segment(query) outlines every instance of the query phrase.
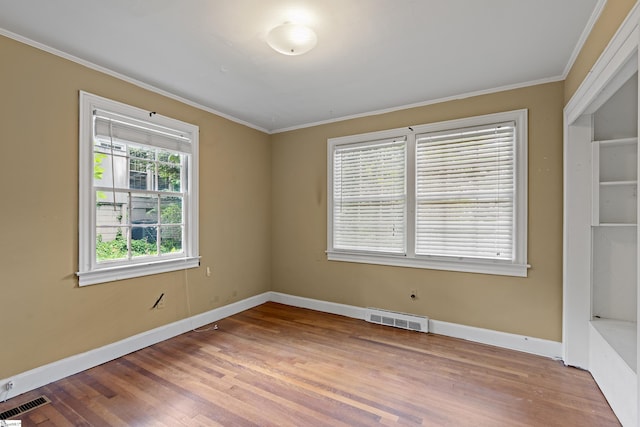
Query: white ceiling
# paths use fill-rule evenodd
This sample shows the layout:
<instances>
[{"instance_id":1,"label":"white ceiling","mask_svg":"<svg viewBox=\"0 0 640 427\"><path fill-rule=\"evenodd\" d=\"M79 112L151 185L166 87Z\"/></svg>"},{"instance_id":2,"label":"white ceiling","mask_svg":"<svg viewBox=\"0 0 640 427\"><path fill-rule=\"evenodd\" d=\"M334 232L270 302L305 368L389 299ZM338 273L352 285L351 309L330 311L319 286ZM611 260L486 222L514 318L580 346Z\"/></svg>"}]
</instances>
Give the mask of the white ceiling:
<instances>
[{"instance_id":1,"label":"white ceiling","mask_svg":"<svg viewBox=\"0 0 640 427\"><path fill-rule=\"evenodd\" d=\"M271 132L372 112L391 109L495 89L563 79L604 0L130 0L0 0L0 34L43 45L169 93L259 129ZM296 57L281 55L270 49L265 41L269 29L287 21L307 23L318 34L318 44L312 52Z\"/></svg>"}]
</instances>

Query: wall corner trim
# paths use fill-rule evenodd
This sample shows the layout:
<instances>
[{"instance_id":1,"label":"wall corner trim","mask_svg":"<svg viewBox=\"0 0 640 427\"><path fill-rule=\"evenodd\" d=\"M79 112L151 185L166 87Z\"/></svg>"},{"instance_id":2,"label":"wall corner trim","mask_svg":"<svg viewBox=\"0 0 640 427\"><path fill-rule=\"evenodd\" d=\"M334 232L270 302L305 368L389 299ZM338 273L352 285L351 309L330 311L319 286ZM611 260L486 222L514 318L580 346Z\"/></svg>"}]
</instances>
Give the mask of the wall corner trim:
<instances>
[{"instance_id":1,"label":"wall corner trim","mask_svg":"<svg viewBox=\"0 0 640 427\"><path fill-rule=\"evenodd\" d=\"M608 0L598 0L598 1L576 45L575 46L562 74L565 81L574 64L580 52L584 46L588 37L592 31L602 12Z\"/></svg>"},{"instance_id":2,"label":"wall corner trim","mask_svg":"<svg viewBox=\"0 0 640 427\"><path fill-rule=\"evenodd\" d=\"M573 123L584 113L588 105L592 104L602 89L608 83L612 76L637 50L638 44L640 16L640 1L633 6L633 7L587 75L566 104L564 110L566 123Z\"/></svg>"},{"instance_id":3,"label":"wall corner trim","mask_svg":"<svg viewBox=\"0 0 640 427\"><path fill-rule=\"evenodd\" d=\"M296 307L303 308L364 320L366 313L366 308L319 300L270 291L172 323L147 331L108 345L82 353L0 380L0 385L12 380L17 384L11 391L0 392L0 401L6 400L48 384L165 340L271 301ZM562 344L558 342L434 320L429 319L429 331L433 333L524 352L546 357L559 359L562 352Z\"/></svg>"}]
</instances>

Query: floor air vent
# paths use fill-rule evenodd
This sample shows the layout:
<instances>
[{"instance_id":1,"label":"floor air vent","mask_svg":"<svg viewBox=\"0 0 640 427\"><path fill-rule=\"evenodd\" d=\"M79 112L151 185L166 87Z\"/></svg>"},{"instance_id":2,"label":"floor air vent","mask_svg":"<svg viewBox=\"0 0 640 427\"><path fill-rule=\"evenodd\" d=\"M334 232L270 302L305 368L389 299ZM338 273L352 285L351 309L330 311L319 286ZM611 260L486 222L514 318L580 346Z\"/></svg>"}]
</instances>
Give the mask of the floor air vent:
<instances>
[{"instance_id":1,"label":"floor air vent","mask_svg":"<svg viewBox=\"0 0 640 427\"><path fill-rule=\"evenodd\" d=\"M366 320L371 323L381 324L383 325L422 332L428 332L428 318L424 317L401 313L372 308L367 308L366 316Z\"/></svg>"},{"instance_id":2,"label":"floor air vent","mask_svg":"<svg viewBox=\"0 0 640 427\"><path fill-rule=\"evenodd\" d=\"M0 420L6 420L12 418L30 411L51 402L46 396L42 396L19 406L0 413Z\"/></svg>"}]
</instances>

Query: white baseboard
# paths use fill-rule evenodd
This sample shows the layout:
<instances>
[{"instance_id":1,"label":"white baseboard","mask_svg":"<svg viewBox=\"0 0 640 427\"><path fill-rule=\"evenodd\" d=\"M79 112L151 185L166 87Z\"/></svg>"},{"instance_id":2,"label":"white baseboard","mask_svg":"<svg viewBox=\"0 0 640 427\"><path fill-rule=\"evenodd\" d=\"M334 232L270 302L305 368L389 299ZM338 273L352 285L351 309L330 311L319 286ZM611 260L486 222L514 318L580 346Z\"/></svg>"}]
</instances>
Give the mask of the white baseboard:
<instances>
[{"instance_id":1,"label":"white baseboard","mask_svg":"<svg viewBox=\"0 0 640 427\"><path fill-rule=\"evenodd\" d=\"M366 313L366 308L318 300L275 292L267 292L142 333L102 347L79 354L0 380L0 402L85 370L170 338L271 301L293 306L364 320ZM429 319L429 331L433 333L553 358L560 358L562 343L445 322ZM6 392L4 387L9 381L14 381L14 387Z\"/></svg>"},{"instance_id":2,"label":"white baseboard","mask_svg":"<svg viewBox=\"0 0 640 427\"><path fill-rule=\"evenodd\" d=\"M468 326L429 319L429 332L436 334L448 336L528 353L556 359L560 359L562 352L562 343L558 342L497 331ZM278 302L289 305L360 319L365 319L366 309L359 307L294 296L271 291L271 301Z\"/></svg>"},{"instance_id":3,"label":"white baseboard","mask_svg":"<svg viewBox=\"0 0 640 427\"><path fill-rule=\"evenodd\" d=\"M562 349L562 343L554 341L520 335L475 327L451 323L435 320L430 320L429 325L429 331L435 334L448 336L499 347L537 355L555 359L561 359Z\"/></svg>"},{"instance_id":4,"label":"white baseboard","mask_svg":"<svg viewBox=\"0 0 640 427\"><path fill-rule=\"evenodd\" d=\"M114 343L79 354L0 380L0 402L93 367L189 331L241 312L269 301L270 291L246 299L138 334ZM7 391L4 386L10 381L14 381L14 387Z\"/></svg>"},{"instance_id":5,"label":"white baseboard","mask_svg":"<svg viewBox=\"0 0 640 427\"><path fill-rule=\"evenodd\" d=\"M276 302L301 308L311 309L317 311L345 316L346 317L354 318L364 320L366 315L366 308L342 304L319 300L285 294L277 292L270 292L270 301Z\"/></svg>"}]
</instances>

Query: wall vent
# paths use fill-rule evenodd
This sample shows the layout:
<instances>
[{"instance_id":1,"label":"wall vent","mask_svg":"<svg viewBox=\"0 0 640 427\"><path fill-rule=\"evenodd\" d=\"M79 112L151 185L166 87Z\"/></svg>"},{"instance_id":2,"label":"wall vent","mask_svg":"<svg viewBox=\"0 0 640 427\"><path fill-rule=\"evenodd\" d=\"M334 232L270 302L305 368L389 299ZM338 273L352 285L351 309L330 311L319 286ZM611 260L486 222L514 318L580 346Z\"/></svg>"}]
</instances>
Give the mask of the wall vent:
<instances>
[{"instance_id":1,"label":"wall vent","mask_svg":"<svg viewBox=\"0 0 640 427\"><path fill-rule=\"evenodd\" d=\"M378 324L427 333L428 331L428 319L427 317L395 312L373 308L367 308L365 320L369 322Z\"/></svg>"},{"instance_id":2,"label":"wall vent","mask_svg":"<svg viewBox=\"0 0 640 427\"><path fill-rule=\"evenodd\" d=\"M46 396L41 396L31 401L8 410L0 413L0 420L6 420L25 413L51 402Z\"/></svg>"}]
</instances>

